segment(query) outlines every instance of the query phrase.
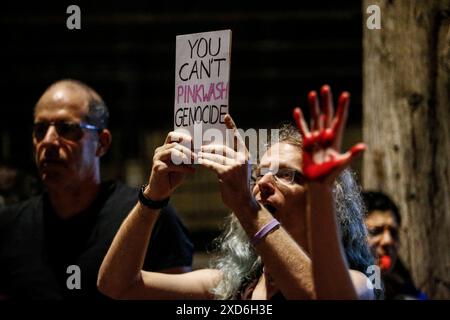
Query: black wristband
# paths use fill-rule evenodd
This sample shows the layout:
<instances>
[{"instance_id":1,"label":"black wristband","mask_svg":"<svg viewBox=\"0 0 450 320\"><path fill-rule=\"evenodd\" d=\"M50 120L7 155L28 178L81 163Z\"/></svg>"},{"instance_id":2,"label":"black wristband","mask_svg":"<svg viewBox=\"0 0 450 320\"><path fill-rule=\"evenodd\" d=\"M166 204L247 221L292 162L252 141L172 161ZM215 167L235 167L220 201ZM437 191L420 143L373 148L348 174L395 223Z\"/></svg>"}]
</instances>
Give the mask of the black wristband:
<instances>
[{"instance_id":1,"label":"black wristband","mask_svg":"<svg viewBox=\"0 0 450 320\"><path fill-rule=\"evenodd\" d=\"M170 197L160 201L155 201L148 198L144 195L144 191L148 184L144 184L140 189L138 195L139 202L143 205L151 209L155 209L156 210L161 209L167 206L169 202L170 198Z\"/></svg>"}]
</instances>

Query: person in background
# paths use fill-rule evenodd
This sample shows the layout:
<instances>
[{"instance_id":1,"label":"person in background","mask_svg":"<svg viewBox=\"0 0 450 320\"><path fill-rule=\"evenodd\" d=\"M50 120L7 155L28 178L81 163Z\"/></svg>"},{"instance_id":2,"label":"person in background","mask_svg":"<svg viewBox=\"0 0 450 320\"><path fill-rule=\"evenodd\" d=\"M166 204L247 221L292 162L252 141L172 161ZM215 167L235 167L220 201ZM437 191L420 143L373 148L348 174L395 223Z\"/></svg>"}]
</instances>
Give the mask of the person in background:
<instances>
[{"instance_id":1,"label":"person in background","mask_svg":"<svg viewBox=\"0 0 450 320\"><path fill-rule=\"evenodd\" d=\"M400 242L399 235L399 231L401 224L401 217L397 206L385 193L374 191L364 191L363 197L367 211L365 220L368 230L368 241L381 270L381 276L384 286L384 291L385 299L389 300L396 299L427 299L426 295L415 287L409 272L399 258L398 253Z\"/></svg>"},{"instance_id":2,"label":"person in background","mask_svg":"<svg viewBox=\"0 0 450 320\"><path fill-rule=\"evenodd\" d=\"M41 299L69 299L74 298L89 299L105 297L97 291L96 282L99 268L117 230L137 200L138 190L127 186L117 181L100 181L100 159L110 148L112 137L108 127L109 112L100 95L84 83L71 79L54 82L41 96L34 109L33 143L39 176L45 188L43 193L28 200L0 210L0 289L8 298ZM193 247L187 235L187 231L181 223L172 207L167 206L161 216L155 223L152 245L145 252L144 269L170 273L181 273L191 269Z\"/></svg>"}]
</instances>

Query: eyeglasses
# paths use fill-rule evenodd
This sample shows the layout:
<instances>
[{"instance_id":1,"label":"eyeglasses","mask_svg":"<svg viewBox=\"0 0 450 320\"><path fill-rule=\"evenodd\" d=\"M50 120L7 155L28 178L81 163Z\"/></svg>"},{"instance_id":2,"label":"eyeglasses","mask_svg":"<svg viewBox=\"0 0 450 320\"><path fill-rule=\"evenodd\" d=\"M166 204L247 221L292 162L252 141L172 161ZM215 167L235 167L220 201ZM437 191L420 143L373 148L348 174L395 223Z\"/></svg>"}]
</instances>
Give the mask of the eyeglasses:
<instances>
[{"instance_id":1,"label":"eyeglasses","mask_svg":"<svg viewBox=\"0 0 450 320\"><path fill-rule=\"evenodd\" d=\"M100 131L100 129L93 125L84 123L80 123L63 121L53 121L51 122L42 121L34 123L33 132L34 137L39 141L43 140L47 133L50 126L54 126L56 131L59 136L63 138L68 140L77 141L81 139L83 135L82 129L84 129Z\"/></svg>"},{"instance_id":2,"label":"eyeglasses","mask_svg":"<svg viewBox=\"0 0 450 320\"><path fill-rule=\"evenodd\" d=\"M251 185L252 189L266 174L271 173L274 178L276 182L279 182L290 185L295 183L300 184L304 183L305 179L301 173L295 169L289 168L269 169L271 168L256 168L252 176Z\"/></svg>"}]
</instances>

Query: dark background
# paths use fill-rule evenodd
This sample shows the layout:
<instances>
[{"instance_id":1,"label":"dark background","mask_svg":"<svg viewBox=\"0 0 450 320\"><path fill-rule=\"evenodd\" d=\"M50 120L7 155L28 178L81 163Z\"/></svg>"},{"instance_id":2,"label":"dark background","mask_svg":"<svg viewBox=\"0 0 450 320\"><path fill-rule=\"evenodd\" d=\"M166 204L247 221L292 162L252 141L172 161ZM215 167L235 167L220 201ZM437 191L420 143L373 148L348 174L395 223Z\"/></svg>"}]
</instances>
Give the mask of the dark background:
<instances>
[{"instance_id":1,"label":"dark background","mask_svg":"<svg viewBox=\"0 0 450 320\"><path fill-rule=\"evenodd\" d=\"M244 129L274 127L280 122L290 120L293 106L306 106L306 96L310 89L318 89L325 83L330 84L336 97L343 89L352 93L348 128L344 142L345 147L361 140L362 42L363 14L360 1L277 1L270 5L254 1L212 2L143 1L75 2L44 3L40 2L2 2L0 13L0 94L0 161L11 164L31 175L35 175L31 137L34 104L51 83L63 78L73 78L85 82L100 93L111 110L110 128L113 134L113 147L102 162L102 175L106 178L119 178L131 184L137 184L148 176L153 146L163 143L164 135L173 128L175 49L175 35L227 29L232 29L232 47L230 93L230 112L239 126ZM210 240L216 232L227 209L221 206L219 190L210 186L216 179L204 175L201 182L193 182L179 192L174 201L192 231L197 245ZM81 10L81 30L68 30L66 26L67 6L77 4ZM130 179L130 172L138 178ZM209 224L204 217L211 217Z\"/></svg>"},{"instance_id":2,"label":"dark background","mask_svg":"<svg viewBox=\"0 0 450 320\"><path fill-rule=\"evenodd\" d=\"M361 123L362 11L360 1L298 1L268 5L246 1L232 2L167 2L163 4L153 1L113 1L103 4L89 2L27 3L17 1L2 3L0 18L1 105L0 110L0 159L9 161L28 170L33 171L31 136L32 108L47 86L60 78L74 78L85 82L97 90L103 97L111 111L111 130L121 138L113 143L114 149L120 150L118 157L139 157L141 153L139 139L141 130L168 130L172 128L174 90L175 35L225 29L232 29L232 46L230 111L240 127L262 128L290 118L292 108L297 105L305 106L307 91L320 88L323 83L331 84L336 96L342 89L352 92L350 123ZM66 8L71 4L78 4L81 9L81 30L68 30L66 26Z\"/></svg>"}]
</instances>

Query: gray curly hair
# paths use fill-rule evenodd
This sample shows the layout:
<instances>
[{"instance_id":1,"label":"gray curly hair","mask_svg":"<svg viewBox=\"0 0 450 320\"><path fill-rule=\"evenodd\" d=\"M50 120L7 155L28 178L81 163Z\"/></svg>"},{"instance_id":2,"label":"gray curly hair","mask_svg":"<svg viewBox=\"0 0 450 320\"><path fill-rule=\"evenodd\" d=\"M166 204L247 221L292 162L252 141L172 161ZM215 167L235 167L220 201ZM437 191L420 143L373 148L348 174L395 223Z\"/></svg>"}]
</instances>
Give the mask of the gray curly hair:
<instances>
[{"instance_id":1,"label":"gray curly hair","mask_svg":"<svg viewBox=\"0 0 450 320\"><path fill-rule=\"evenodd\" d=\"M235 215L231 214L228 218L224 232L215 240L216 250L216 256L212 263L212 267L222 271L223 277L221 281L212 291L216 299L234 299L239 298L241 290L261 275L263 266L261 258L256 252L250 242L246 233ZM364 222L364 208L360 189L352 172L346 168L339 176L334 183L333 193L335 204L335 208L340 228L341 238L349 267L365 273L368 266L374 264L373 257L366 241L367 232ZM283 124L279 130L279 138L277 142L284 142L302 148L301 137L297 129L290 124Z\"/></svg>"}]
</instances>

